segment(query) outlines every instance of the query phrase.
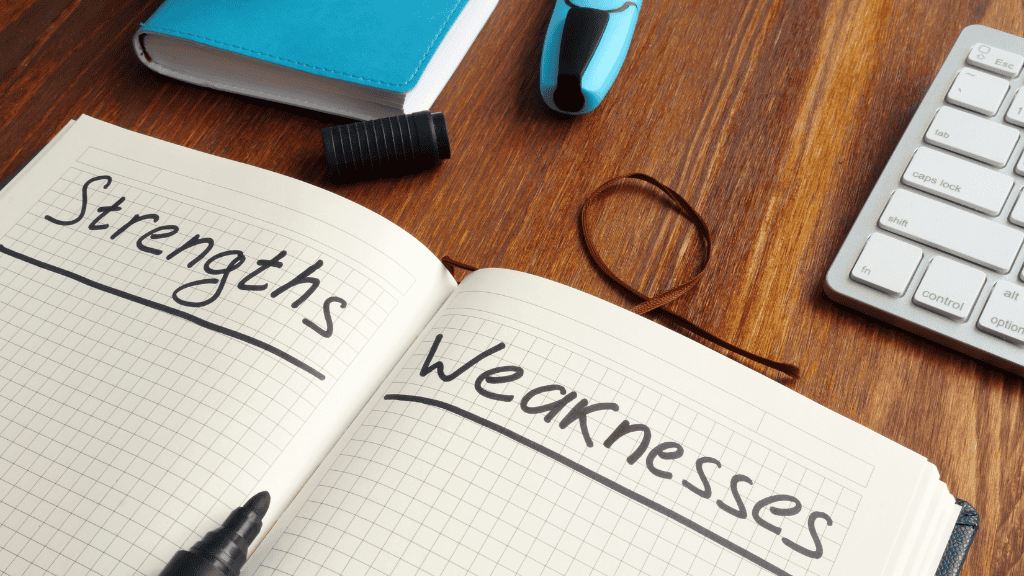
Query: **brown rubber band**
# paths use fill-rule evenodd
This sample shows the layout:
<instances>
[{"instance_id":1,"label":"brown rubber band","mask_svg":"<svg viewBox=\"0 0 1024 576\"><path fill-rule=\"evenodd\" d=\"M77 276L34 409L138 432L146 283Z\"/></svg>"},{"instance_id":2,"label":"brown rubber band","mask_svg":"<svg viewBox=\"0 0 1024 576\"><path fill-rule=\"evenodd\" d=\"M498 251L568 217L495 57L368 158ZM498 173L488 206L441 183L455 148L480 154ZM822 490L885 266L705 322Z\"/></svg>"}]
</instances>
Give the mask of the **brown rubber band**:
<instances>
[{"instance_id":1,"label":"brown rubber band","mask_svg":"<svg viewBox=\"0 0 1024 576\"><path fill-rule=\"evenodd\" d=\"M447 256L442 258L442 263L448 272L454 277L455 275L455 268L459 268L471 272L478 270L478 268L456 261Z\"/></svg>"},{"instance_id":2,"label":"brown rubber band","mask_svg":"<svg viewBox=\"0 0 1024 576\"><path fill-rule=\"evenodd\" d=\"M679 298L699 281L710 262L713 242L712 235L705 221L681 195L649 175L637 173L612 178L599 187L597 191L583 202L580 212L581 233L587 252L601 272L642 301L629 310L641 315L657 310L669 316L686 330L723 348L794 378L799 377L799 368L794 365L771 360L729 343L699 327L680 315L663 307ZM619 184L630 179L639 180L652 185L669 197L684 216L696 226L705 247L699 269L694 275L679 285L649 297L629 285L613 272L600 256L592 240L594 226L591 209L596 201L613 194Z\"/></svg>"},{"instance_id":3,"label":"brown rubber band","mask_svg":"<svg viewBox=\"0 0 1024 576\"><path fill-rule=\"evenodd\" d=\"M642 301L629 310L641 315L657 310L667 315L688 331L723 348L794 378L799 378L799 368L791 364L774 361L753 353L727 342L699 327L680 315L663 307L675 301L696 284L702 276L710 261L713 241L711 232L704 220L680 194L648 175L639 172L613 178L599 187L597 191L583 202L580 212L581 234L588 254L601 272ZM679 285L659 293L649 298L623 281L601 258L592 241L593 221L589 215L595 202L613 193L616 185L628 179L638 180L651 184L669 196L685 217L696 225L705 248L700 267L694 275ZM448 272L454 276L456 267L472 272L478 268L457 261L446 256L441 260Z\"/></svg>"}]
</instances>

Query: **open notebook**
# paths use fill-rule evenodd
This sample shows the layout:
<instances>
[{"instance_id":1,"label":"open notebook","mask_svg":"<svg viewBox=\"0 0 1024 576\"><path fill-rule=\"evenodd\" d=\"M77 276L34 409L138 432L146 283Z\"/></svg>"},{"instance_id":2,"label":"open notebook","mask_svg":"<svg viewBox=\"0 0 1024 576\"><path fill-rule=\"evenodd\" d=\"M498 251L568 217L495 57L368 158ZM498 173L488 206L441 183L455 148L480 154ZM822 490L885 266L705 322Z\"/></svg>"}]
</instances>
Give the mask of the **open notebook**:
<instances>
[{"instance_id":1,"label":"open notebook","mask_svg":"<svg viewBox=\"0 0 1024 576\"><path fill-rule=\"evenodd\" d=\"M282 176L189 150L83 117L66 129L4 188L0 201L0 562L0 574L155 575L179 548L186 548L252 494L268 489L274 500L246 574L308 576L335 574L642 574L827 576L933 574L960 509L925 458L664 327L591 296L527 274L497 269L473 273L458 287L436 258L401 229L352 202Z\"/></svg>"}]
</instances>

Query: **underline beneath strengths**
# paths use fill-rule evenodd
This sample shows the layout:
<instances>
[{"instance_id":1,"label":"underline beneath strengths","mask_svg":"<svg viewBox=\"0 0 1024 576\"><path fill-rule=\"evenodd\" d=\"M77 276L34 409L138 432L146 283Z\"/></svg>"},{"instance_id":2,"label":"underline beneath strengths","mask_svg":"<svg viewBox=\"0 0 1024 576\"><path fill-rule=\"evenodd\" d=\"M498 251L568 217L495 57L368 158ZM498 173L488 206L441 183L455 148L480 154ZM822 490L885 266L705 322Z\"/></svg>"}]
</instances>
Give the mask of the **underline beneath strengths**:
<instances>
[{"instance_id":1,"label":"underline beneath strengths","mask_svg":"<svg viewBox=\"0 0 1024 576\"><path fill-rule=\"evenodd\" d=\"M730 541L669 508L626 487L544 446L498 424L448 403L433 399L411 395L389 394L384 396L384 400L390 400L424 404L442 409L471 421L509 438L576 471L622 495L671 519L777 576L793 576L789 573L739 545Z\"/></svg>"},{"instance_id":2,"label":"underline beneath strengths","mask_svg":"<svg viewBox=\"0 0 1024 576\"><path fill-rule=\"evenodd\" d=\"M277 356L321 380L325 380L325 375L300 359L273 345L238 331L222 326L175 308L146 299L142 297L100 283L56 266L38 260L10 249L0 244L0 252L31 265L68 278L93 288L147 307L172 315L223 335L236 339Z\"/></svg>"}]
</instances>

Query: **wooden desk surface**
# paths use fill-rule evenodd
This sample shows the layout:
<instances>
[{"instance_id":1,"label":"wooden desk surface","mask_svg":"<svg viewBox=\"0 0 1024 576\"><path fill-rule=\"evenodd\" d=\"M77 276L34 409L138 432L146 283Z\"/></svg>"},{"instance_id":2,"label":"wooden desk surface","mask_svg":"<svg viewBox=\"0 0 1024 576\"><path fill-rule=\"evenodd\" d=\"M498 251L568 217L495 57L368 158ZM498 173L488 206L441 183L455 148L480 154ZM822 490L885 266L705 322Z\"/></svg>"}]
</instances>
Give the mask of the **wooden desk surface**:
<instances>
[{"instance_id":1,"label":"wooden desk surface","mask_svg":"<svg viewBox=\"0 0 1024 576\"><path fill-rule=\"evenodd\" d=\"M1024 36L1024 13L1018 0L741 0L646 2L630 53L612 92L593 114L571 120L548 113L537 92L541 40L552 1L503 0L432 109L447 114L454 157L433 171L410 177L340 187L326 182L319 129L341 119L200 88L157 75L138 62L129 47L131 34L156 8L160 0L6 0L0 8L0 179L5 179L41 148L66 121L84 114L178 144L279 172L326 188L374 210L405 228L433 251L480 266L506 267L544 276L624 305L633 301L598 274L584 252L576 227L581 200L607 179L622 172L645 171L680 191L704 214L716 236L716 250L704 280L673 308L710 332L762 355L798 364L804 372L797 382L771 375L818 402L918 452L936 464L953 493L977 505L983 520L965 575L1024 574L1024 398L1021 379L833 304L821 293L825 271L950 46L962 28L976 22ZM603 207L601 244L609 261L623 261L622 275L651 294L689 275L697 261L692 226L655 196L636 191L610 198Z\"/></svg>"}]
</instances>

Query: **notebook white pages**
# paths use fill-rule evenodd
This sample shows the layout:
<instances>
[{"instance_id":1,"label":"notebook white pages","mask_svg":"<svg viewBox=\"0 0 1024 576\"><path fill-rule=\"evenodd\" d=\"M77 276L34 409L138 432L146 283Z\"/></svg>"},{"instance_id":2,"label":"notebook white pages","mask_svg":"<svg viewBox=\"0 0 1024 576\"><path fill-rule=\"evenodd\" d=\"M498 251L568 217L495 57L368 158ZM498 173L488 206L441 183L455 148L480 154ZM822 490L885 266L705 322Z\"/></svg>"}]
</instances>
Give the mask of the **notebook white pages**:
<instances>
[{"instance_id":1,"label":"notebook white pages","mask_svg":"<svg viewBox=\"0 0 1024 576\"><path fill-rule=\"evenodd\" d=\"M927 459L662 326L577 290L519 272L492 269L472 273L459 287L427 249L391 223L339 197L282 176L181 148L83 117L0 191L0 539L0 574L156 574L178 549L188 547L252 494L267 489L274 499L263 525L269 528L243 570L247 575L406 574L635 574L840 576L933 574L960 509Z\"/></svg>"}]
</instances>

